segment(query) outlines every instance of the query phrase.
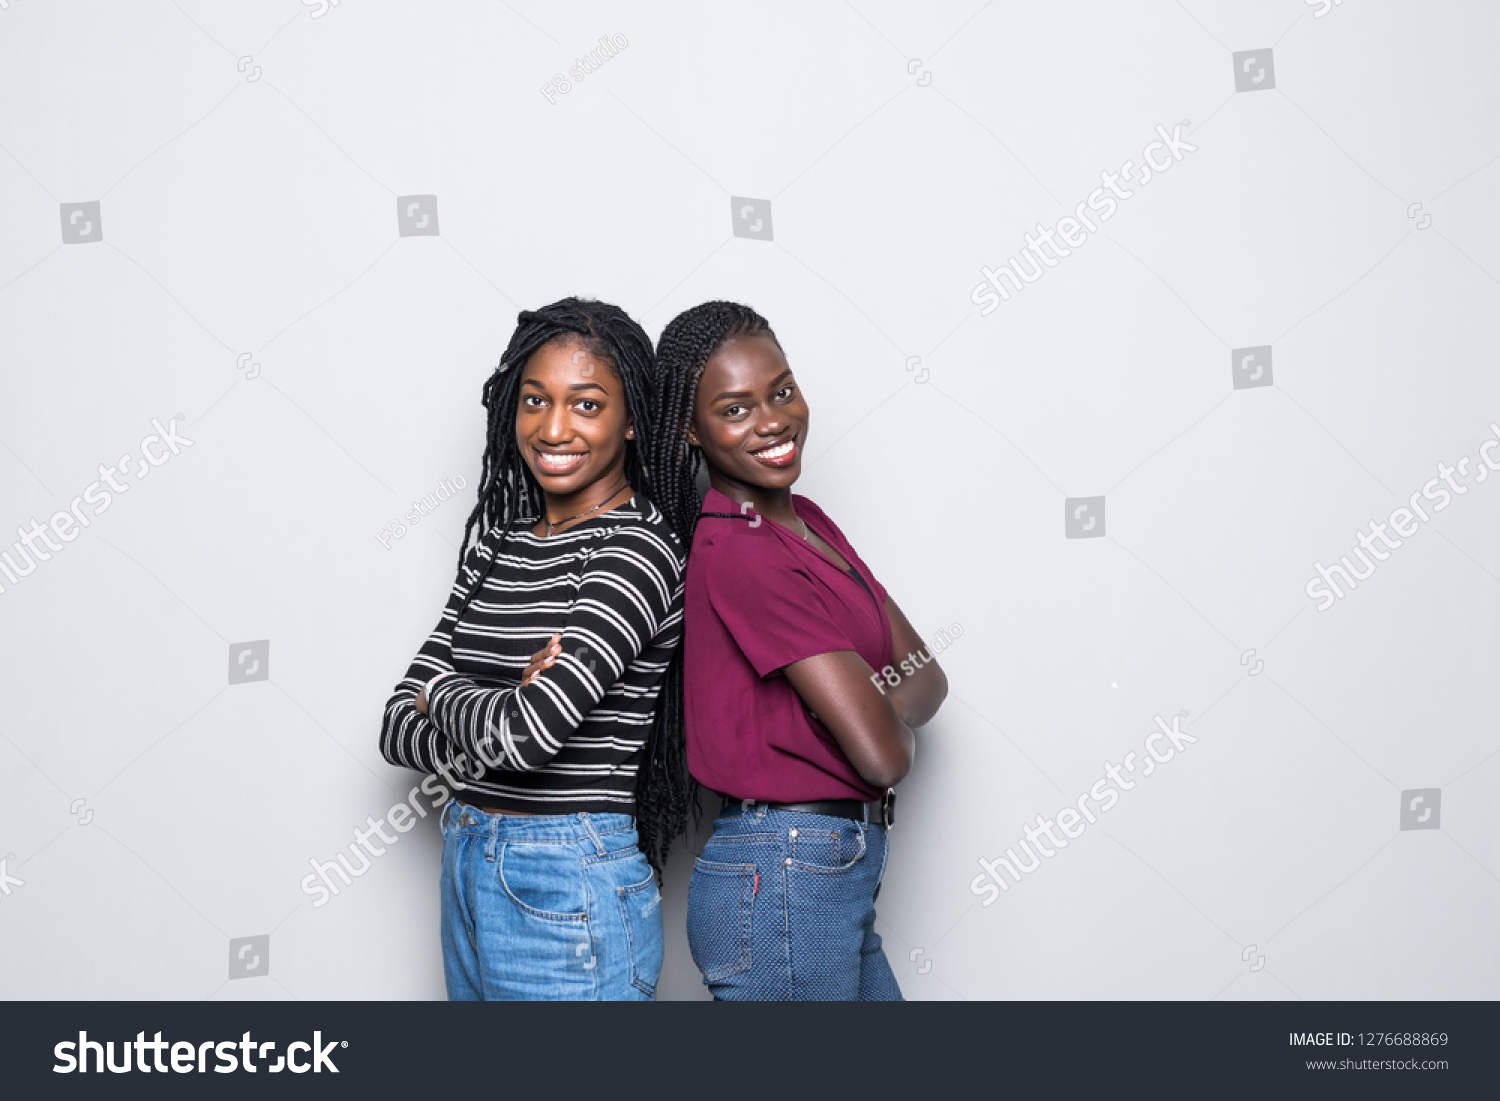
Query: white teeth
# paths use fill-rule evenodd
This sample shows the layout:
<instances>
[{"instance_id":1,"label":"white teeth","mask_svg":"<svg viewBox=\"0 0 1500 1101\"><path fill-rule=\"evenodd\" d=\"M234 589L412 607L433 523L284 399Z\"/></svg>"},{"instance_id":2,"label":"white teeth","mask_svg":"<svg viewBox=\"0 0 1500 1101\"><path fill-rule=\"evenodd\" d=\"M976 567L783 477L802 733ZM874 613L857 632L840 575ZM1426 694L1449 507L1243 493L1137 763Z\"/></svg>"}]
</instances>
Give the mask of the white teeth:
<instances>
[{"instance_id":1,"label":"white teeth","mask_svg":"<svg viewBox=\"0 0 1500 1101\"><path fill-rule=\"evenodd\" d=\"M583 454L552 454L539 452L539 461L542 466L557 470L569 469L582 461Z\"/></svg>"},{"instance_id":2,"label":"white teeth","mask_svg":"<svg viewBox=\"0 0 1500 1101\"><path fill-rule=\"evenodd\" d=\"M781 445L756 453L758 457L763 458L776 459L790 454L795 449L795 441L791 440Z\"/></svg>"}]
</instances>

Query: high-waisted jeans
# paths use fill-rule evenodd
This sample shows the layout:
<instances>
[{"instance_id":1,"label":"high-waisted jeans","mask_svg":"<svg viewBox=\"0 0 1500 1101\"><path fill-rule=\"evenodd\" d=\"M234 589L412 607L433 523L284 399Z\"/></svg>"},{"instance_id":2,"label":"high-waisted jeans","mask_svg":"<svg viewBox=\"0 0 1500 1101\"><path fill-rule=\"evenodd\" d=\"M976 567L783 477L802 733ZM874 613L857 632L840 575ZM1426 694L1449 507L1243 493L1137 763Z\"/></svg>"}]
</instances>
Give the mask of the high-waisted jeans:
<instances>
[{"instance_id":1,"label":"high-waisted jeans","mask_svg":"<svg viewBox=\"0 0 1500 1101\"><path fill-rule=\"evenodd\" d=\"M713 832L694 868L689 891L688 938L692 955L716 1000L904 1000L874 928L874 903L880 888L888 852L886 827L837 817L772 809L760 803L733 804L715 819Z\"/></svg>"},{"instance_id":2,"label":"high-waisted jeans","mask_svg":"<svg viewBox=\"0 0 1500 1101\"><path fill-rule=\"evenodd\" d=\"M663 942L660 896L651 867L639 848L632 816L606 813L533 816L490 814L452 799L442 815L441 932L446 983L450 1000L652 1000L662 964Z\"/></svg>"}]
</instances>

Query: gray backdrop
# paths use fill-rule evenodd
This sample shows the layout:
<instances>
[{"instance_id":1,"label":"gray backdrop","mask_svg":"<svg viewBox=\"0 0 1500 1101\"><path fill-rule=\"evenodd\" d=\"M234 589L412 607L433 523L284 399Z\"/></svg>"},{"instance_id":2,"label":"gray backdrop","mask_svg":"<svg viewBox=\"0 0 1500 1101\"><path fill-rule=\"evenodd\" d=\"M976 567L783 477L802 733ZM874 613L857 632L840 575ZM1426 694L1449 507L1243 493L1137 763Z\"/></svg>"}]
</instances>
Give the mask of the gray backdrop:
<instances>
[{"instance_id":1,"label":"gray backdrop","mask_svg":"<svg viewBox=\"0 0 1500 1101\"><path fill-rule=\"evenodd\" d=\"M301 884L422 779L383 763L376 742L382 704L441 610L482 454L481 390L520 309L578 293L620 303L655 335L678 310L716 296L748 301L775 325L815 414L801 489L833 515L926 638L937 636L952 689L904 784L878 924L908 998L1493 998L1500 994L1500 737L1497 732L1500 456L1499 9L1489 2L830 2L766 5L0 0L0 551L0 671L0 993L45 998L440 998L436 829L429 813L321 907ZM689 853L668 876L663 998L705 997L682 936Z\"/></svg>"}]
</instances>

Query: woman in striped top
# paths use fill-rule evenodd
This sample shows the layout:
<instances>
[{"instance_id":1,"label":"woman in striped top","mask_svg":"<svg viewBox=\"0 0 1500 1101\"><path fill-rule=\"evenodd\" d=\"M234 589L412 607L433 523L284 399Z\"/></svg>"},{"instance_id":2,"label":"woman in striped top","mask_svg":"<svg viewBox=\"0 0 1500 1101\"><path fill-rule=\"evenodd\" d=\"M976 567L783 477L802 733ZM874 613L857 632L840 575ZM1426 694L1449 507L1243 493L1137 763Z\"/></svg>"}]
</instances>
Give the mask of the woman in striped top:
<instances>
[{"instance_id":1,"label":"woman in striped top","mask_svg":"<svg viewBox=\"0 0 1500 1101\"><path fill-rule=\"evenodd\" d=\"M442 937L448 995L455 1000L651 999L661 965L662 937L656 869L685 820L688 801L680 704L682 620L686 518L665 514L653 504L645 457L652 428L654 361L648 336L625 313L608 304L567 298L540 310L524 311L500 365L484 388L488 435L478 502L466 525L459 572L441 619L386 705L381 750L390 763L441 775L455 793L443 812Z\"/></svg>"}]
</instances>

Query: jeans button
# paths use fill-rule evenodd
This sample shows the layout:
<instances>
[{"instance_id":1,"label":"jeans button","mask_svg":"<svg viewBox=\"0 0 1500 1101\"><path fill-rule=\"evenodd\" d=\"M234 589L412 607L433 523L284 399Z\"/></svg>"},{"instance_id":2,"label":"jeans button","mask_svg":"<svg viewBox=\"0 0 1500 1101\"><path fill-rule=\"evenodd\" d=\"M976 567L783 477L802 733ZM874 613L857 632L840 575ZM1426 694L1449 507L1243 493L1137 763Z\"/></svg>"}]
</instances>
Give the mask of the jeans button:
<instances>
[{"instance_id":1,"label":"jeans button","mask_svg":"<svg viewBox=\"0 0 1500 1101\"><path fill-rule=\"evenodd\" d=\"M786 866L791 866L794 861L790 858L786 858L784 862Z\"/></svg>"},{"instance_id":2,"label":"jeans button","mask_svg":"<svg viewBox=\"0 0 1500 1101\"><path fill-rule=\"evenodd\" d=\"M792 828L789 832L789 837L794 839L798 837L798 831L796 828Z\"/></svg>"},{"instance_id":3,"label":"jeans button","mask_svg":"<svg viewBox=\"0 0 1500 1101\"><path fill-rule=\"evenodd\" d=\"M468 813L464 813L460 819L460 825L466 827L474 825L474 820Z\"/></svg>"}]
</instances>

